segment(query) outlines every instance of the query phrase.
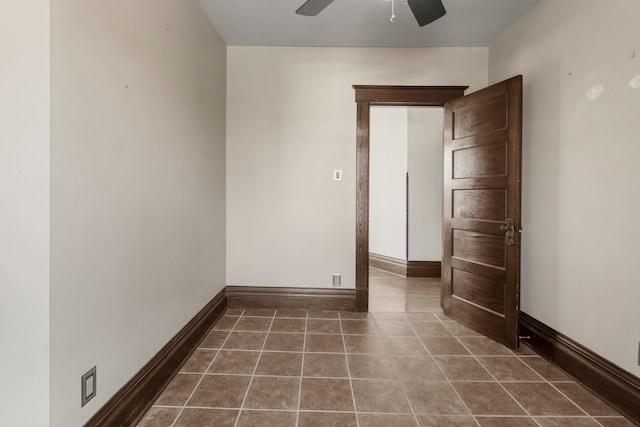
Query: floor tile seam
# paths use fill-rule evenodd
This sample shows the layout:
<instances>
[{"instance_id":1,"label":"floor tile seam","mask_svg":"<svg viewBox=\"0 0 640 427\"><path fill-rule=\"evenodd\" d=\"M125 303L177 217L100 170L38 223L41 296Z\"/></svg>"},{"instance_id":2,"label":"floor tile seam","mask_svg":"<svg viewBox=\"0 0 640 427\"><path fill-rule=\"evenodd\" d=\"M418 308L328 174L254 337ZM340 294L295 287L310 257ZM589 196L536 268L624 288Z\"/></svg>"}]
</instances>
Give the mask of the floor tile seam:
<instances>
[{"instance_id":1,"label":"floor tile seam","mask_svg":"<svg viewBox=\"0 0 640 427\"><path fill-rule=\"evenodd\" d=\"M355 412L357 413L358 409L357 404L355 397L355 392L353 384L353 380L351 374L351 370L349 366L346 349L346 342L342 323L340 321L340 328L343 346L344 350L345 350L344 354L347 371L348 378L351 394L352 400L352 404ZM356 414L356 427L360 427L360 422L358 417Z\"/></svg>"},{"instance_id":2,"label":"floor tile seam","mask_svg":"<svg viewBox=\"0 0 640 427\"><path fill-rule=\"evenodd\" d=\"M299 385L298 395L298 399L296 415L296 427L299 423L302 391L302 384L303 382L302 378L304 371L304 363L305 355L304 357L305 352L307 335L308 313L306 313L307 315L305 319L305 332L303 336L303 341L301 361L300 374L301 377Z\"/></svg>"},{"instance_id":3,"label":"floor tile seam","mask_svg":"<svg viewBox=\"0 0 640 427\"><path fill-rule=\"evenodd\" d=\"M201 376L201 377L187 398L182 406L173 422L172 422L170 427L174 427L176 423L186 408L188 403L193 396L200 385L204 379L206 374L209 370L220 353L220 349L218 349L215 355L209 363L205 371ZM222 348L226 343L231 335L232 334L228 333L221 345ZM236 325L240 318L240 317L237 318Z\"/></svg>"},{"instance_id":4,"label":"floor tile seam","mask_svg":"<svg viewBox=\"0 0 640 427\"><path fill-rule=\"evenodd\" d=\"M268 334L270 330L276 315L277 311L274 311L267 333L264 338L260 352L260 353L256 362L251 376L246 390L242 401L240 406L240 410L236 418L234 425L236 427L239 421L240 417L248 396L256 371L261 359L262 353L266 344Z\"/></svg>"},{"instance_id":5,"label":"floor tile seam","mask_svg":"<svg viewBox=\"0 0 640 427\"><path fill-rule=\"evenodd\" d=\"M547 382L551 387L557 391L573 404L577 407L588 416L591 417L592 415L588 413L585 409L583 409L581 405L580 405L561 390L552 383L547 381ZM575 383L579 385L577 382ZM607 404L604 402L603 402L603 403Z\"/></svg>"},{"instance_id":6,"label":"floor tile seam","mask_svg":"<svg viewBox=\"0 0 640 427\"><path fill-rule=\"evenodd\" d=\"M398 380L399 383L404 395L405 399L408 404L414 419L414 420L419 427L420 425L420 421L419 423L418 415L415 410L407 393L405 385L405 382ZM397 373L395 367L392 362L392 369L397 378Z\"/></svg>"}]
</instances>

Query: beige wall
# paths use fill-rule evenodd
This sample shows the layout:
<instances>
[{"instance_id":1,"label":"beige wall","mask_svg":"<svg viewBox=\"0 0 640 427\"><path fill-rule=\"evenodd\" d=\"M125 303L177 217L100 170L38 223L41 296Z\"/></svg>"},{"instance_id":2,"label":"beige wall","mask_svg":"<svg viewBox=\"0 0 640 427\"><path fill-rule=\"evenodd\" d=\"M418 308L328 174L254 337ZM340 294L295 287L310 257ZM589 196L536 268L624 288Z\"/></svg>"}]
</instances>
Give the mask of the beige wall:
<instances>
[{"instance_id":1,"label":"beige wall","mask_svg":"<svg viewBox=\"0 0 640 427\"><path fill-rule=\"evenodd\" d=\"M49 0L3 0L0 4L0 333L2 340L0 355L0 424L10 426L39 427L48 425L49 351L49 103Z\"/></svg>"},{"instance_id":2,"label":"beige wall","mask_svg":"<svg viewBox=\"0 0 640 427\"><path fill-rule=\"evenodd\" d=\"M162 0L90 2L78 0L54 0L51 9L51 383L51 426L78 426L89 418L225 285L225 122L226 48L196 0ZM97 397L80 409L80 376L97 364Z\"/></svg>"},{"instance_id":3,"label":"beige wall","mask_svg":"<svg viewBox=\"0 0 640 427\"><path fill-rule=\"evenodd\" d=\"M235 285L330 287L332 273L342 273L344 287L353 287L355 282L355 126L356 120L353 84L452 85L470 85L472 91L487 86L487 48L420 48L398 49L360 48L294 48L228 47L227 157L227 284ZM332 182L333 168L344 169L343 182Z\"/></svg>"},{"instance_id":4,"label":"beige wall","mask_svg":"<svg viewBox=\"0 0 640 427\"><path fill-rule=\"evenodd\" d=\"M524 75L522 310L631 372L640 376L637 360L640 335L640 289L637 272L640 232L636 226L640 203L638 195L640 146L637 141L640 130L640 27L636 19L640 14L640 2L621 0L602 1L598 0L542 0L490 47L490 81L495 82L516 74Z\"/></svg>"}]
</instances>

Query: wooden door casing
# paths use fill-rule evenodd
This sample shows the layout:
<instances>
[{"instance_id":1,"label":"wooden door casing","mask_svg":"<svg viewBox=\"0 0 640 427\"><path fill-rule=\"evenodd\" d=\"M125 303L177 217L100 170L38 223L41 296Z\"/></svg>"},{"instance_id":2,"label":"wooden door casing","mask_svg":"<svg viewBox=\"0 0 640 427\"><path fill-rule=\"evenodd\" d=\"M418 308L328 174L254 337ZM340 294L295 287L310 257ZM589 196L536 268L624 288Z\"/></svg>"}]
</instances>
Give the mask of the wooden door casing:
<instances>
[{"instance_id":1,"label":"wooden door casing","mask_svg":"<svg viewBox=\"0 0 640 427\"><path fill-rule=\"evenodd\" d=\"M444 313L479 332L515 349L518 345L518 330L520 285L521 157L522 99L522 75L513 78L445 104L443 224L442 305Z\"/></svg>"}]
</instances>

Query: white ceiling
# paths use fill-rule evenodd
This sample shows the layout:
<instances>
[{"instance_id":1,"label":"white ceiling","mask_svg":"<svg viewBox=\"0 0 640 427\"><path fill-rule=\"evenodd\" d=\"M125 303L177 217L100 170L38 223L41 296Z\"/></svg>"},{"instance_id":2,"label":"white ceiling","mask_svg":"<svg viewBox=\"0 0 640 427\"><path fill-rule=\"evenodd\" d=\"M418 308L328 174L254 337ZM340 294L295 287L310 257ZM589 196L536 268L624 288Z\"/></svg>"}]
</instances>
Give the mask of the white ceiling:
<instances>
[{"instance_id":1,"label":"white ceiling","mask_svg":"<svg viewBox=\"0 0 640 427\"><path fill-rule=\"evenodd\" d=\"M404 0L395 0L396 22L390 22L391 0L336 0L316 17L298 16L294 11L303 4L305 0L200 0L201 4L227 45L232 46L300 46L353 47L416 47L420 46L439 47L463 46L467 47L488 46L539 0L443 0L447 13L444 17L424 27L419 27Z\"/></svg>"}]
</instances>

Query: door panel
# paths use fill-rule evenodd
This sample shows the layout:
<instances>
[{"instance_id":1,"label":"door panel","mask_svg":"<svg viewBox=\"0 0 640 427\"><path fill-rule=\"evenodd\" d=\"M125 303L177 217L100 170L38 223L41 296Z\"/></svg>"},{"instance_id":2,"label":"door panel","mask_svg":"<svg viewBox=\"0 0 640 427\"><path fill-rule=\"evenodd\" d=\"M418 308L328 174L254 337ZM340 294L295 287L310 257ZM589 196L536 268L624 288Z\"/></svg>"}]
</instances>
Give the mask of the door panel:
<instances>
[{"instance_id":1,"label":"door panel","mask_svg":"<svg viewBox=\"0 0 640 427\"><path fill-rule=\"evenodd\" d=\"M443 220L442 305L444 313L474 329L512 348L517 348L518 340L520 249L520 193L521 165L522 77L518 76L467 96L445 103L444 157L445 161Z\"/></svg>"}]
</instances>

